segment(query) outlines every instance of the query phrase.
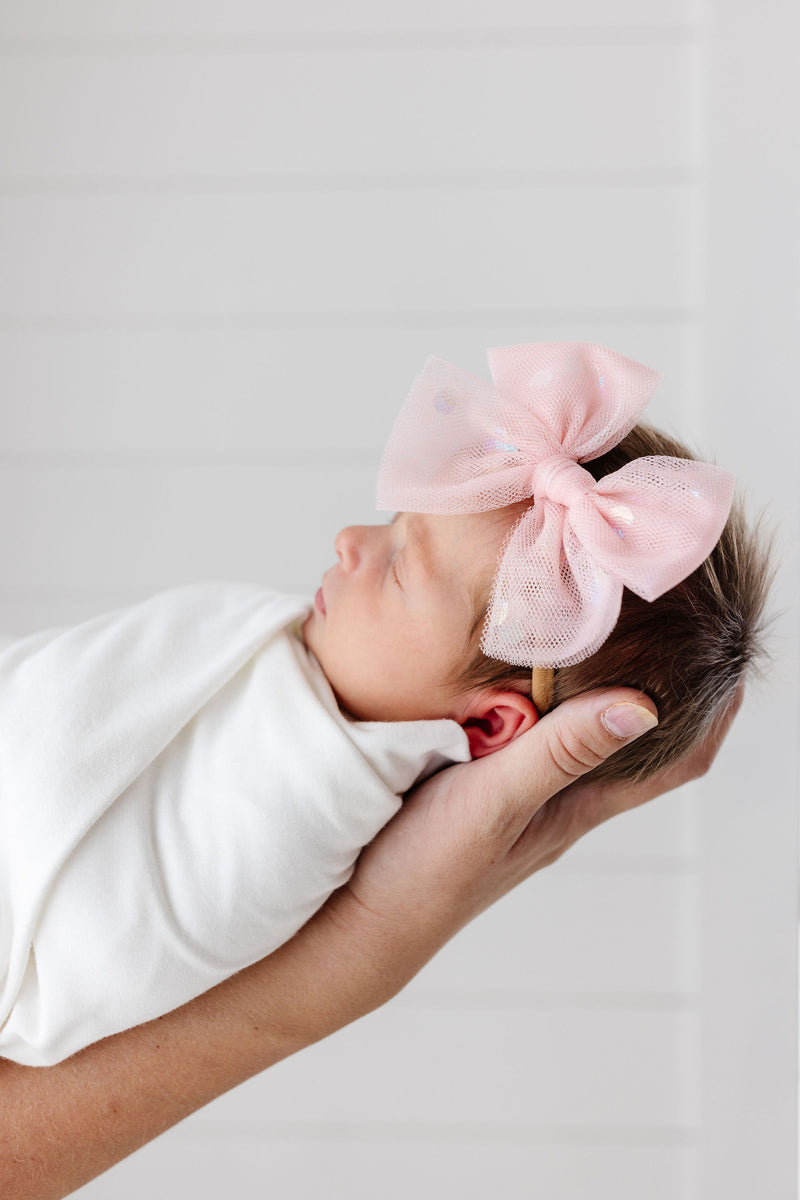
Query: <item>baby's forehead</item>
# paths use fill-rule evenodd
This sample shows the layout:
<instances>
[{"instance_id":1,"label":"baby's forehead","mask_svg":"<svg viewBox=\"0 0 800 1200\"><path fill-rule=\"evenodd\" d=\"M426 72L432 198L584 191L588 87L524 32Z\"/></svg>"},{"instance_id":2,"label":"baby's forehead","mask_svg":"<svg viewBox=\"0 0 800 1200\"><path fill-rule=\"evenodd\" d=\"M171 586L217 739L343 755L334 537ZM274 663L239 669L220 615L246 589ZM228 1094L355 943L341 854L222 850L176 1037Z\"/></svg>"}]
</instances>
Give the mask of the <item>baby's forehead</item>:
<instances>
[{"instance_id":1,"label":"baby's forehead","mask_svg":"<svg viewBox=\"0 0 800 1200\"><path fill-rule=\"evenodd\" d=\"M445 586L457 587L466 593L471 609L476 616L487 608L494 578L507 537L521 515L531 506L527 504L479 513L453 514L449 516L426 514L396 514L395 520L404 515L409 545L426 566L432 578Z\"/></svg>"}]
</instances>

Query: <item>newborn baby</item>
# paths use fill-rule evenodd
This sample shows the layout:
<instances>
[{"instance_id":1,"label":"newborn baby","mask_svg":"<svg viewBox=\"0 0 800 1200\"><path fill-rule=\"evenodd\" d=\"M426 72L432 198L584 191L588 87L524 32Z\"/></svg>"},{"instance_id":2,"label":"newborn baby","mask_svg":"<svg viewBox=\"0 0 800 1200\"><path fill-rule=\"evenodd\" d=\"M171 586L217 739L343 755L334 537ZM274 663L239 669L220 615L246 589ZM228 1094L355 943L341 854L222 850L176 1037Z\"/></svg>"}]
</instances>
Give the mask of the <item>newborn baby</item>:
<instances>
[{"instance_id":1,"label":"newborn baby","mask_svg":"<svg viewBox=\"0 0 800 1200\"><path fill-rule=\"evenodd\" d=\"M278 948L348 879L360 850L392 816L413 783L448 763L493 753L530 728L545 710L587 687L619 684L644 689L658 704L660 725L603 764L601 773L643 778L689 752L728 706L757 648L766 590L766 555L736 507L729 517L733 480L651 429L632 427L655 384L655 373L600 346L556 342L492 351L492 386L432 358L414 386L387 448L378 486L381 506L401 509L390 524L344 529L335 540L338 563L325 574L313 603L248 584L210 583L176 588L69 629L50 630L11 642L0 655L0 1055L34 1066L57 1062L89 1043L169 1011Z\"/></svg>"}]
</instances>

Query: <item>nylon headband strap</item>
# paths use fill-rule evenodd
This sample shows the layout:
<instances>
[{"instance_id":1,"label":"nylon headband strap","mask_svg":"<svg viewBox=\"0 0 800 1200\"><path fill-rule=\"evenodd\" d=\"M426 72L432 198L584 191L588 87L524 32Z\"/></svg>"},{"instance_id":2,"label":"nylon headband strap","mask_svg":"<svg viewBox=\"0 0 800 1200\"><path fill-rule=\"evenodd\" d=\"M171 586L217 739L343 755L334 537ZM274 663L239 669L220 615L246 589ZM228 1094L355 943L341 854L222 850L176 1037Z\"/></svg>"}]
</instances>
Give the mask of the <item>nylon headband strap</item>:
<instances>
[{"instance_id":1,"label":"nylon headband strap","mask_svg":"<svg viewBox=\"0 0 800 1200\"><path fill-rule=\"evenodd\" d=\"M531 695L539 717L543 716L550 708L553 698L553 688L554 672L552 668L534 667L532 671L531 688Z\"/></svg>"}]
</instances>

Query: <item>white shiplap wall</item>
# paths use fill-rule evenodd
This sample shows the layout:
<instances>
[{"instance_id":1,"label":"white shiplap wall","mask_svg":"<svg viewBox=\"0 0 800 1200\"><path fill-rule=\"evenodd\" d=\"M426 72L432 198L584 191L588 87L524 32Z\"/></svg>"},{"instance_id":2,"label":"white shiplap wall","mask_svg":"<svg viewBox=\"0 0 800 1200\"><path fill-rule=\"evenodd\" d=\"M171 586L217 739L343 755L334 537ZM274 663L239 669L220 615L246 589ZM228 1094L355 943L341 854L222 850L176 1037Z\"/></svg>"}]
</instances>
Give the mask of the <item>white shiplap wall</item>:
<instances>
[{"instance_id":1,"label":"white shiplap wall","mask_svg":"<svg viewBox=\"0 0 800 1200\"><path fill-rule=\"evenodd\" d=\"M171 585L204 578L250 579L293 590L315 588L341 524L371 520L375 465L396 409L428 351L482 372L484 346L554 337L599 340L659 367L666 376L651 417L690 438L708 431L703 401L705 154L702 106L710 30L693 0L536 3L278 4L160 0L118 6L84 0L4 0L0 5L0 447L1 628L18 633L83 617ZM313 1198L538 1196L553 1200L698 1200L705 1167L703 995L708 993L704 841L696 807L709 784L669 796L606 827L466 930L391 1006L226 1096L80 1193L90 1200L172 1195Z\"/></svg>"}]
</instances>

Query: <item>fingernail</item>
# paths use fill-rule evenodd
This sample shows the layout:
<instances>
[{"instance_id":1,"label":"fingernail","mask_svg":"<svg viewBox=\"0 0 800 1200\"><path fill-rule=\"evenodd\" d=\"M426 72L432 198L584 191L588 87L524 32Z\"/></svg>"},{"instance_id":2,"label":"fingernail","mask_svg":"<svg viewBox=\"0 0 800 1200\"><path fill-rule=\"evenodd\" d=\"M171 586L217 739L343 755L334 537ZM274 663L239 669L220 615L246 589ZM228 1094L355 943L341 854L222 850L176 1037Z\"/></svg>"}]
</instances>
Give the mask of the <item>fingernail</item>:
<instances>
[{"instance_id":1,"label":"fingernail","mask_svg":"<svg viewBox=\"0 0 800 1200\"><path fill-rule=\"evenodd\" d=\"M650 710L632 703L625 702L613 705L601 715L601 719L607 730L614 736L621 739L628 739L638 737L658 724L658 718Z\"/></svg>"}]
</instances>

